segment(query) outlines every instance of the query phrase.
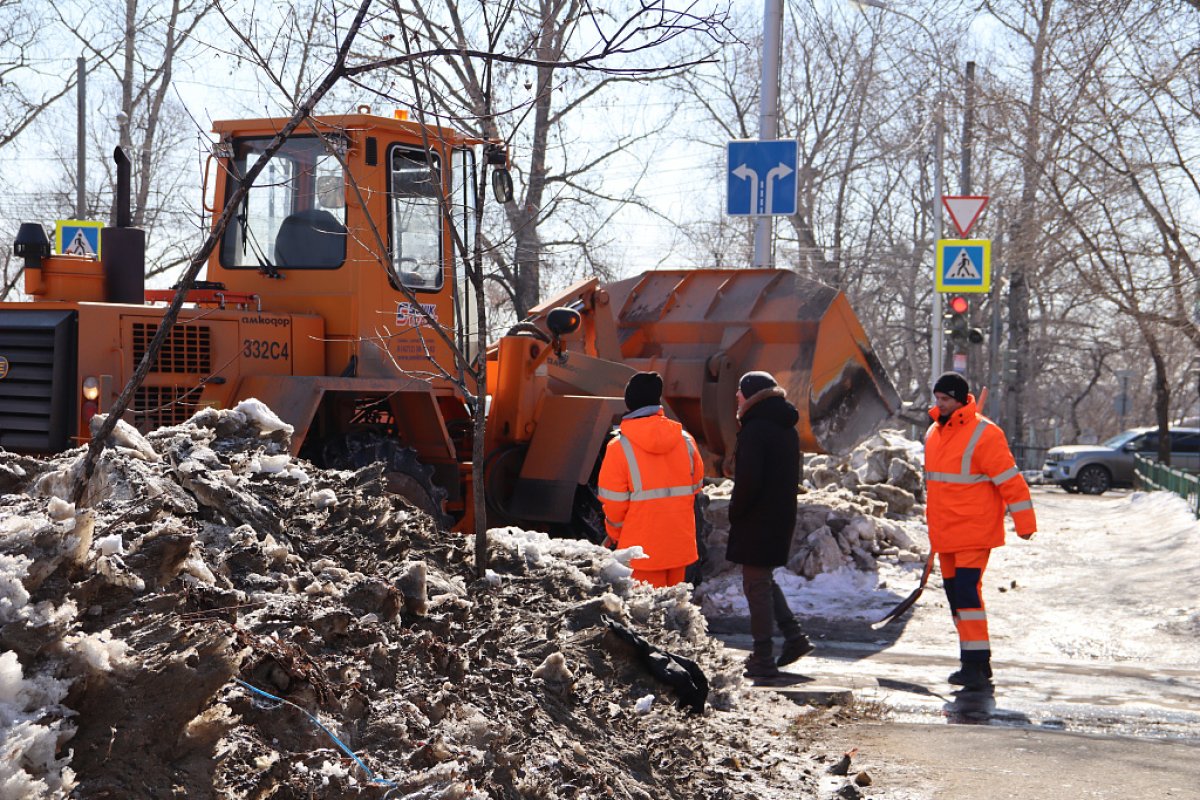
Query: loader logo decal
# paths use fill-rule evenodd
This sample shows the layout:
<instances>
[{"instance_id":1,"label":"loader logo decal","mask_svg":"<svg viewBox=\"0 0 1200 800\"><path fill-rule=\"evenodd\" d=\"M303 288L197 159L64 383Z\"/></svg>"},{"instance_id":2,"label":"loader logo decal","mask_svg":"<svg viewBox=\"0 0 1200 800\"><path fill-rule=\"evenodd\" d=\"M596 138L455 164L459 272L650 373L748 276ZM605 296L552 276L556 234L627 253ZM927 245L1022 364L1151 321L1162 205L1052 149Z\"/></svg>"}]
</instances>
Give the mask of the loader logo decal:
<instances>
[{"instance_id":1,"label":"loader logo decal","mask_svg":"<svg viewBox=\"0 0 1200 800\"><path fill-rule=\"evenodd\" d=\"M3 380L7 375L9 371L9 362L7 358L0 356L0 380Z\"/></svg>"},{"instance_id":2,"label":"loader logo decal","mask_svg":"<svg viewBox=\"0 0 1200 800\"><path fill-rule=\"evenodd\" d=\"M438 323L436 304L422 304L418 305L410 302L398 302L396 317L396 324L403 327L422 327L430 325L430 317L434 324Z\"/></svg>"}]
</instances>

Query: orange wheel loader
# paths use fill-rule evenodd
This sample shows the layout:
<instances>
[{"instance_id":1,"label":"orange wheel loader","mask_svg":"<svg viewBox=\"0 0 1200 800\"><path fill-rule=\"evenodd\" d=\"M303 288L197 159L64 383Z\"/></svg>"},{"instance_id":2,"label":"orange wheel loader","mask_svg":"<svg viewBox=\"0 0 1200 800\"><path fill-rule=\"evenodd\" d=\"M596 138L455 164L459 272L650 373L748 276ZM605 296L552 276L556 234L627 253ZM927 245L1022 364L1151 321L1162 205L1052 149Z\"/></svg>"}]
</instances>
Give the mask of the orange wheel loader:
<instances>
[{"instance_id":1,"label":"orange wheel loader","mask_svg":"<svg viewBox=\"0 0 1200 800\"><path fill-rule=\"evenodd\" d=\"M295 428L292 452L325 467L355 468L383 461L390 488L448 525L469 526L473 406L462 389L432 366L454 364L449 343L432 333L437 324L463 352L473 352L474 299L451 232L472 236L477 151L494 165L497 146L441 128L373 114L365 107L355 114L315 117L279 149L241 202L130 408L126 420L143 431L182 422L202 407L227 407L257 397ZM539 307L489 348L484 481L491 523L509 523L571 535L603 536L591 484L603 446L623 408L623 386L633 371L655 369L665 378L664 402L701 444L710 475L728 474L736 428L734 396L739 375L754 368L772 371L801 411L799 431L807 451L845 451L899 406L899 398L842 293L784 270L659 270L607 285L585 281ZM22 224L13 253L23 260L27 301L0 303L0 448L32 454L51 454L87 443L90 417L109 409L147 350L173 291L144 290L144 233L128 226L128 164L118 159L118 220L102 232L98 255L54 254L42 224ZM210 165L214 218L286 119L217 121Z\"/></svg>"}]
</instances>

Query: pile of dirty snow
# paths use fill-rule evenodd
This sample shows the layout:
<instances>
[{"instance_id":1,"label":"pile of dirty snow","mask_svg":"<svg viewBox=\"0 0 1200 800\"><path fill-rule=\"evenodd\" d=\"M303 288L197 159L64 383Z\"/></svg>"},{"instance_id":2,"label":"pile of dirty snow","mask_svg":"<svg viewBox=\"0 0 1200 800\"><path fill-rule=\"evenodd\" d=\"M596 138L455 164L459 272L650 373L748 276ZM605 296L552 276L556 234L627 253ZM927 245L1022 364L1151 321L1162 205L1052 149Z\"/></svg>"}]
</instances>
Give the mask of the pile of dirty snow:
<instances>
[{"instance_id":1,"label":"pile of dirty snow","mask_svg":"<svg viewBox=\"0 0 1200 800\"><path fill-rule=\"evenodd\" d=\"M929 543L924 521L923 447L897 431L885 430L869 438L844 457L817 455L807 458L798 498L798 512L787 566L776 571L776 578L794 611L820 610L821 614L867 619L877 616L877 608L895 604L888 586L919 570ZM704 488L708 499L705 511L707 547L703 563L703 579L695 595L709 619L747 615L739 568L725 559L729 533L728 507L734 484L729 480Z\"/></svg>"},{"instance_id":2,"label":"pile of dirty snow","mask_svg":"<svg viewBox=\"0 0 1200 800\"><path fill-rule=\"evenodd\" d=\"M492 532L489 570L476 580L472 539L440 530L425 516L386 492L379 466L352 472L322 471L289 456L290 429L259 403L250 401L230 410L203 410L186 423L142 437L122 422L103 454L79 508L68 501L81 472L82 449L44 461L0 452L0 725L6 757L0 761L0 798L348 798L536 798L787 797L813 794L819 766L785 738L796 707L744 687L738 664L711 638L686 586L657 591L629 579L631 554L513 529Z\"/></svg>"}]
</instances>

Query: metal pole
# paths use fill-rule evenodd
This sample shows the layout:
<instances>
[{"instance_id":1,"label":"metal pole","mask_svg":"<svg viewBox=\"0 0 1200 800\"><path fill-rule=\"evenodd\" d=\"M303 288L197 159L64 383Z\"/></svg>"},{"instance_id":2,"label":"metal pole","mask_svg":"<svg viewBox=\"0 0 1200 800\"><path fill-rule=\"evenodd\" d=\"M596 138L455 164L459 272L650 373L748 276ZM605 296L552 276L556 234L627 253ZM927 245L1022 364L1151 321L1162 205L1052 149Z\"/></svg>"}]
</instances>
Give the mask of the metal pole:
<instances>
[{"instance_id":1,"label":"metal pole","mask_svg":"<svg viewBox=\"0 0 1200 800\"><path fill-rule=\"evenodd\" d=\"M77 178L76 219L83 220L87 218L86 195L86 133L85 129L86 113L86 63L84 57L78 57L77 62Z\"/></svg>"},{"instance_id":2,"label":"metal pole","mask_svg":"<svg viewBox=\"0 0 1200 800\"><path fill-rule=\"evenodd\" d=\"M973 132L975 73L975 62L969 60L966 64L965 81L965 96L963 126L960 183L960 194L968 196L972 194L972 140Z\"/></svg>"},{"instance_id":3,"label":"metal pole","mask_svg":"<svg viewBox=\"0 0 1200 800\"><path fill-rule=\"evenodd\" d=\"M944 97L940 90L935 104L934 183L934 241L933 254L935 265L934 286L931 296L931 325L932 325L930 398L932 403L933 387L943 370L944 350L941 294L936 290L936 269L937 243L943 238L943 216L942 201L943 189L942 166L944 154Z\"/></svg>"},{"instance_id":4,"label":"metal pole","mask_svg":"<svg viewBox=\"0 0 1200 800\"><path fill-rule=\"evenodd\" d=\"M778 135L778 105L781 28L783 16L783 0L765 0L761 73L759 138L764 141L777 139ZM768 268L773 266L772 238L773 228L773 216L763 215L756 219L754 246L754 266L758 268Z\"/></svg>"}]
</instances>

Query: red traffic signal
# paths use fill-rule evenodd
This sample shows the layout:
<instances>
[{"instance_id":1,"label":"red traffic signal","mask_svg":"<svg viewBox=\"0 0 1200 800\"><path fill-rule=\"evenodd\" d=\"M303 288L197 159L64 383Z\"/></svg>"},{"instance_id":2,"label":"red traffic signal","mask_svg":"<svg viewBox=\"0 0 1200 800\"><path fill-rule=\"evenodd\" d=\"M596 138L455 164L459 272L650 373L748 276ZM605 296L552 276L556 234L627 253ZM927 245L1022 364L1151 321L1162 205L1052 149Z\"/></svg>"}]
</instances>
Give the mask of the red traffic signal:
<instances>
[{"instance_id":1,"label":"red traffic signal","mask_svg":"<svg viewBox=\"0 0 1200 800\"><path fill-rule=\"evenodd\" d=\"M957 314L964 314L968 311L969 305L967 298L960 296L952 296L949 300L949 306L950 310Z\"/></svg>"}]
</instances>

